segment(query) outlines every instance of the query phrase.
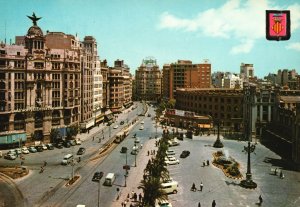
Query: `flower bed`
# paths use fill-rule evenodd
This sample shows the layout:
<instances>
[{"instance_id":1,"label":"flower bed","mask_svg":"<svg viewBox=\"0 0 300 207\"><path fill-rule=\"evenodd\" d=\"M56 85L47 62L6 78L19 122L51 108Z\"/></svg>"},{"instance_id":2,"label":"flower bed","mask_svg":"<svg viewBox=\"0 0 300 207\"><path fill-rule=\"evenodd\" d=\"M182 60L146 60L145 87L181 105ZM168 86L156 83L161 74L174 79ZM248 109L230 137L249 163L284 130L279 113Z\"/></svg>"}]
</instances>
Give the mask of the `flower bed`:
<instances>
[{"instance_id":1,"label":"flower bed","mask_svg":"<svg viewBox=\"0 0 300 207\"><path fill-rule=\"evenodd\" d=\"M213 164L217 167L221 169L226 176L235 179L240 179L243 177L239 170L239 163L235 161L232 157L226 157L222 151L218 151L214 153L213 152L214 161L213 159Z\"/></svg>"}]
</instances>

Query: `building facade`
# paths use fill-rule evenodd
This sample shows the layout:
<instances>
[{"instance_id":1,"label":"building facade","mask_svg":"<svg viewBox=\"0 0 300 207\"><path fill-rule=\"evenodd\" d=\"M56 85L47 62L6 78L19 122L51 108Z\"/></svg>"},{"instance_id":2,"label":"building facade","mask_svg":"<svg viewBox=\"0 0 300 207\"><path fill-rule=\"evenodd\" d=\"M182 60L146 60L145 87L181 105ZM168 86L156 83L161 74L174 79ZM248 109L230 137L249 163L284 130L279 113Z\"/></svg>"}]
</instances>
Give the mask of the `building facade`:
<instances>
[{"instance_id":1,"label":"building facade","mask_svg":"<svg viewBox=\"0 0 300 207\"><path fill-rule=\"evenodd\" d=\"M168 64L163 66L163 87L168 87L168 89L163 89L163 97L166 99L171 99L176 98L176 90L180 88L211 88L211 65L208 60L204 60L204 62L200 64L193 64L192 61L186 60L178 60L177 63Z\"/></svg>"},{"instance_id":2,"label":"building facade","mask_svg":"<svg viewBox=\"0 0 300 207\"><path fill-rule=\"evenodd\" d=\"M136 71L135 79L136 87L136 97L139 97L140 100L144 100L148 101L159 102L161 98L161 72L158 65L157 64L156 60L153 58L149 57L143 60L141 65Z\"/></svg>"},{"instance_id":3,"label":"building facade","mask_svg":"<svg viewBox=\"0 0 300 207\"><path fill-rule=\"evenodd\" d=\"M21 45L1 45L0 54L0 94L1 98L0 105L0 144L5 144L9 145L21 140L23 142L50 141L51 128L57 128L64 136L66 127L79 124L81 107L80 103L81 93L80 95L81 86L80 81L81 77L80 64L80 43L74 36L61 33L49 33L45 35L37 24L37 19L34 14L32 18L34 24L29 29L23 41L21 37L19 37ZM59 43L59 40L66 43L55 47L55 41L50 40L54 36Z\"/></svg>"},{"instance_id":4,"label":"building facade","mask_svg":"<svg viewBox=\"0 0 300 207\"><path fill-rule=\"evenodd\" d=\"M95 63L94 80L93 92L94 98L93 105L94 121L95 119L94 125L98 125L102 122L104 121L104 116L102 112L103 106L103 78L101 72L101 63L98 56L97 55Z\"/></svg>"},{"instance_id":5,"label":"building facade","mask_svg":"<svg viewBox=\"0 0 300 207\"><path fill-rule=\"evenodd\" d=\"M222 125L223 130L226 130L230 132L241 132L243 125L243 91L240 89L189 89L177 89L176 94L177 94L176 103L176 109L195 112L199 115L212 117L214 122L222 121L221 125Z\"/></svg>"}]
</instances>

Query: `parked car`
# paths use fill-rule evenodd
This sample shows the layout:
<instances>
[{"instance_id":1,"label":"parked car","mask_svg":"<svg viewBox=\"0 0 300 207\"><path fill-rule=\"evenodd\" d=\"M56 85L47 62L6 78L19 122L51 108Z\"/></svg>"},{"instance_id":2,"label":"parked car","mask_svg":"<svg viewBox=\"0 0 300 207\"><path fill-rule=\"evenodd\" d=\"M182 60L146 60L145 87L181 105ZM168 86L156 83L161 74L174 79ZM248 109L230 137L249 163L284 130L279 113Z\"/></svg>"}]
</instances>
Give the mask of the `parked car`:
<instances>
[{"instance_id":1,"label":"parked car","mask_svg":"<svg viewBox=\"0 0 300 207\"><path fill-rule=\"evenodd\" d=\"M39 145L42 146L43 150L47 150L48 149L46 145L44 144Z\"/></svg>"},{"instance_id":2,"label":"parked car","mask_svg":"<svg viewBox=\"0 0 300 207\"><path fill-rule=\"evenodd\" d=\"M180 163L179 160L174 157L171 158L169 158L166 162L165 160L165 164L170 165L175 165Z\"/></svg>"},{"instance_id":3,"label":"parked car","mask_svg":"<svg viewBox=\"0 0 300 207\"><path fill-rule=\"evenodd\" d=\"M99 182L103 175L103 173L99 172L95 172L93 176L92 181L94 181Z\"/></svg>"},{"instance_id":4,"label":"parked car","mask_svg":"<svg viewBox=\"0 0 300 207\"><path fill-rule=\"evenodd\" d=\"M140 143L140 139L137 137L136 136L134 143Z\"/></svg>"},{"instance_id":5,"label":"parked car","mask_svg":"<svg viewBox=\"0 0 300 207\"><path fill-rule=\"evenodd\" d=\"M118 127L118 125L116 125L112 128L117 129Z\"/></svg>"},{"instance_id":6,"label":"parked car","mask_svg":"<svg viewBox=\"0 0 300 207\"><path fill-rule=\"evenodd\" d=\"M38 153L39 152L43 152L43 146L41 145L37 145L39 146L35 146L35 147Z\"/></svg>"},{"instance_id":7,"label":"parked car","mask_svg":"<svg viewBox=\"0 0 300 207\"><path fill-rule=\"evenodd\" d=\"M4 155L4 158L10 160L15 160L16 159L16 155L15 155L11 153L8 153Z\"/></svg>"},{"instance_id":8,"label":"parked car","mask_svg":"<svg viewBox=\"0 0 300 207\"><path fill-rule=\"evenodd\" d=\"M29 152L34 153L38 152L37 151L37 149L33 146L31 146L28 148Z\"/></svg>"},{"instance_id":9,"label":"parked car","mask_svg":"<svg viewBox=\"0 0 300 207\"><path fill-rule=\"evenodd\" d=\"M81 143L82 143L80 139L78 138L79 139L75 139L76 145L81 145Z\"/></svg>"},{"instance_id":10,"label":"parked car","mask_svg":"<svg viewBox=\"0 0 300 207\"><path fill-rule=\"evenodd\" d=\"M141 124L144 124L144 121L141 121Z\"/></svg>"},{"instance_id":11,"label":"parked car","mask_svg":"<svg viewBox=\"0 0 300 207\"><path fill-rule=\"evenodd\" d=\"M78 151L77 150L77 155L81 155L85 153L86 149L84 147L80 147Z\"/></svg>"},{"instance_id":12,"label":"parked car","mask_svg":"<svg viewBox=\"0 0 300 207\"><path fill-rule=\"evenodd\" d=\"M16 153L15 149L12 149L8 151L7 154L12 154L16 155Z\"/></svg>"},{"instance_id":13,"label":"parked car","mask_svg":"<svg viewBox=\"0 0 300 207\"><path fill-rule=\"evenodd\" d=\"M29 154L30 153L27 147L25 146L23 146L22 149L21 149L23 154Z\"/></svg>"},{"instance_id":14,"label":"parked car","mask_svg":"<svg viewBox=\"0 0 300 207\"><path fill-rule=\"evenodd\" d=\"M156 201L155 207L172 207L172 204L167 200L159 200L161 201Z\"/></svg>"},{"instance_id":15,"label":"parked car","mask_svg":"<svg viewBox=\"0 0 300 207\"><path fill-rule=\"evenodd\" d=\"M15 154L19 154L18 155L22 154L22 152L21 148L16 148L15 150Z\"/></svg>"},{"instance_id":16,"label":"parked car","mask_svg":"<svg viewBox=\"0 0 300 207\"><path fill-rule=\"evenodd\" d=\"M71 146L70 142L66 141L64 143L63 141L63 146L66 148L70 148Z\"/></svg>"},{"instance_id":17,"label":"parked car","mask_svg":"<svg viewBox=\"0 0 300 207\"><path fill-rule=\"evenodd\" d=\"M54 148L53 144L49 143L47 144L46 145L47 149L49 150L53 150Z\"/></svg>"},{"instance_id":18,"label":"parked car","mask_svg":"<svg viewBox=\"0 0 300 207\"><path fill-rule=\"evenodd\" d=\"M166 153L167 157L169 155L175 155L175 152L172 150L167 150Z\"/></svg>"},{"instance_id":19,"label":"parked car","mask_svg":"<svg viewBox=\"0 0 300 207\"><path fill-rule=\"evenodd\" d=\"M185 158L189 156L190 154L191 153L187 150L186 150L182 151L182 152L180 156L180 158Z\"/></svg>"},{"instance_id":20,"label":"parked car","mask_svg":"<svg viewBox=\"0 0 300 207\"><path fill-rule=\"evenodd\" d=\"M75 140L68 140L68 142L69 142L71 146L75 146L76 144Z\"/></svg>"},{"instance_id":21,"label":"parked car","mask_svg":"<svg viewBox=\"0 0 300 207\"><path fill-rule=\"evenodd\" d=\"M144 128L144 126L142 124L139 129L139 130L143 130Z\"/></svg>"},{"instance_id":22,"label":"parked car","mask_svg":"<svg viewBox=\"0 0 300 207\"><path fill-rule=\"evenodd\" d=\"M122 147L120 151L122 153L127 153L127 147Z\"/></svg>"},{"instance_id":23,"label":"parked car","mask_svg":"<svg viewBox=\"0 0 300 207\"><path fill-rule=\"evenodd\" d=\"M148 114L148 117L151 117L151 114Z\"/></svg>"},{"instance_id":24,"label":"parked car","mask_svg":"<svg viewBox=\"0 0 300 207\"><path fill-rule=\"evenodd\" d=\"M59 142L58 144L57 142L55 146L60 149L64 148L63 147L63 143Z\"/></svg>"},{"instance_id":25,"label":"parked car","mask_svg":"<svg viewBox=\"0 0 300 207\"><path fill-rule=\"evenodd\" d=\"M121 120L120 125L123 125L124 123L124 121L122 121Z\"/></svg>"}]
</instances>

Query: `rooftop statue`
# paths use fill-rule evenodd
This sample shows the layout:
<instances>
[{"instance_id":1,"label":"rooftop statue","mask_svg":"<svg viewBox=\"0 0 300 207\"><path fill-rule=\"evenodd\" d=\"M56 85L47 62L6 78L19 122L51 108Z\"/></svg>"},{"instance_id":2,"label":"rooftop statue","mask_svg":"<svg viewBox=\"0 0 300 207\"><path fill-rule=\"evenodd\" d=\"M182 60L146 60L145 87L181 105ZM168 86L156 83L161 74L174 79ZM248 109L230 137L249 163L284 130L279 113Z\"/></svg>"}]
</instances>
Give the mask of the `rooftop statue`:
<instances>
[{"instance_id":1,"label":"rooftop statue","mask_svg":"<svg viewBox=\"0 0 300 207\"><path fill-rule=\"evenodd\" d=\"M31 16L27 16L28 18L32 20L34 26L37 26L37 21L43 17L36 17L35 13L33 11L33 15Z\"/></svg>"}]
</instances>

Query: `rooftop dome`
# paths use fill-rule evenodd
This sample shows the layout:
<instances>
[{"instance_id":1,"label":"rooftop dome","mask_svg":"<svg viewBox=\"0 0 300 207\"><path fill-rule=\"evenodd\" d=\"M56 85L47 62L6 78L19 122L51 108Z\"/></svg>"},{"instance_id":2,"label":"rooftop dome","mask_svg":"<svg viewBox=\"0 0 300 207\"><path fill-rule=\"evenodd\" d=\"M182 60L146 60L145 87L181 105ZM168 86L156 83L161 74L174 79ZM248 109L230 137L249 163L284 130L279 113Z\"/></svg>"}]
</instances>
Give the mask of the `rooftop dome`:
<instances>
[{"instance_id":1,"label":"rooftop dome","mask_svg":"<svg viewBox=\"0 0 300 207\"><path fill-rule=\"evenodd\" d=\"M28 30L27 35L28 36L38 36L43 37L43 33L40 27L36 25L31 26Z\"/></svg>"}]
</instances>

